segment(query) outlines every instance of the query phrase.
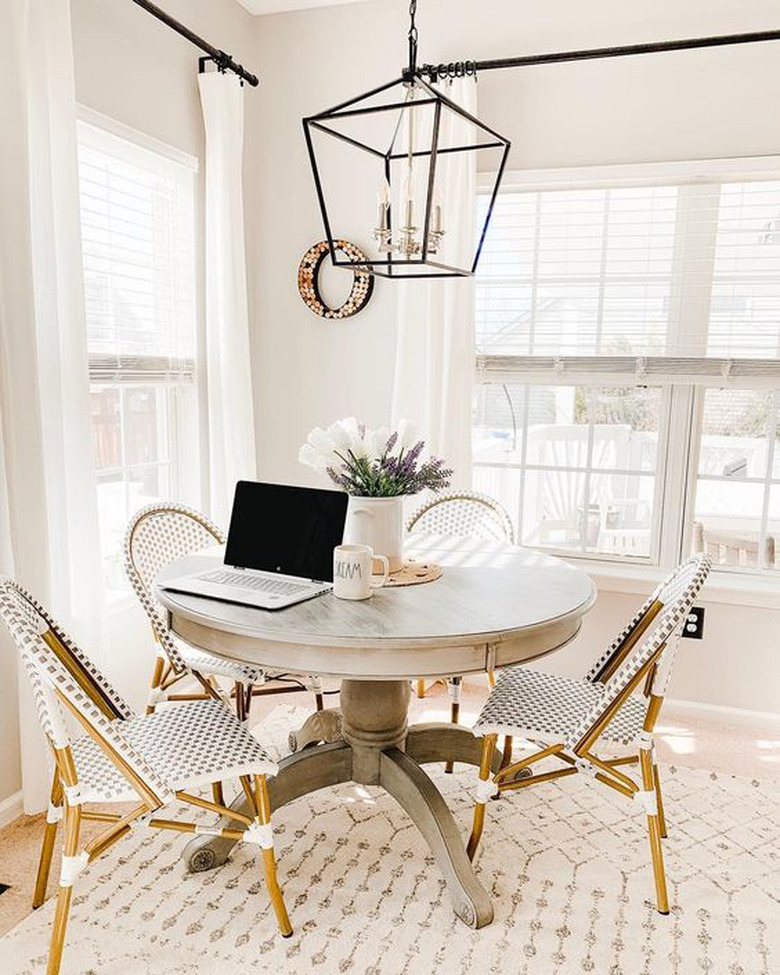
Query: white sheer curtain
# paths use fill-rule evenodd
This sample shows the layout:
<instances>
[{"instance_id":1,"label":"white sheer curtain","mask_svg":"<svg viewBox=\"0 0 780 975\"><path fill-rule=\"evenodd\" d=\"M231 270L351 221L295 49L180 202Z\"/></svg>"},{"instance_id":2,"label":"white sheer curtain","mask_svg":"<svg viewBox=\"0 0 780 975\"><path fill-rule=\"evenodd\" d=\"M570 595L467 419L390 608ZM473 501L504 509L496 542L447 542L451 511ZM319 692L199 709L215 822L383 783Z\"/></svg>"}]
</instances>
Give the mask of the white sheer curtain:
<instances>
[{"instance_id":1,"label":"white sheer curtain","mask_svg":"<svg viewBox=\"0 0 780 975\"><path fill-rule=\"evenodd\" d=\"M392 409L393 423L405 417L417 424L431 452L444 458L454 471L452 487L467 488L471 486L471 421L475 360L475 291L473 278L398 281L398 326ZM467 152L441 158L438 180L444 201L448 236L457 238L455 253L473 253L476 228L476 154ZM445 83L444 93L472 115L477 115L477 85L475 79L464 78ZM473 128L451 112L446 112L442 121L442 144L466 143L472 138Z\"/></svg>"},{"instance_id":2,"label":"white sheer curtain","mask_svg":"<svg viewBox=\"0 0 780 975\"><path fill-rule=\"evenodd\" d=\"M76 114L69 0L4 0L0 5L0 49L4 66L0 116L3 146L0 156L0 502L0 572L13 575L49 606L93 656L100 659L104 635L103 582L92 455L77 169ZM24 803L27 813L44 808L48 790L45 749L26 684L20 679L20 722ZM10 645L3 632L0 636L7 650Z\"/></svg>"},{"instance_id":3,"label":"white sheer curtain","mask_svg":"<svg viewBox=\"0 0 780 975\"><path fill-rule=\"evenodd\" d=\"M210 503L212 516L220 523L227 524L236 480L256 478L256 463L247 303L242 172L244 121L243 92L239 79L234 74L214 72L198 75L206 136L205 186L206 333Z\"/></svg>"}]
</instances>

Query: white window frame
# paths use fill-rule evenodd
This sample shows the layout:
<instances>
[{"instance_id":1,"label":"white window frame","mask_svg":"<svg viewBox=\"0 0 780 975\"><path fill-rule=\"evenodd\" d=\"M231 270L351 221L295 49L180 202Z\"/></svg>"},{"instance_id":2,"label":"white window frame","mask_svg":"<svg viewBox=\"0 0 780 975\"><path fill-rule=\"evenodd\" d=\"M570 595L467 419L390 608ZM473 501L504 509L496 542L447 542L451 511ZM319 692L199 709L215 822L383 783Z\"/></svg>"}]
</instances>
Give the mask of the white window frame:
<instances>
[{"instance_id":1,"label":"white window frame","mask_svg":"<svg viewBox=\"0 0 780 975\"><path fill-rule=\"evenodd\" d=\"M151 387L160 392L164 400L165 428L163 433L167 459L142 463L127 463L124 421L120 419L122 466L99 469L98 476L121 473L127 493L128 479L134 472L149 468L166 469L171 496L199 507L201 491L201 474L198 461L201 437L199 429L193 436L192 423L198 420L201 407L198 374L199 351L197 347L192 361L183 364L190 381L186 382L167 381L156 377L145 377L139 372L139 379L111 380L112 356L105 356L102 364L100 353L90 356L90 389L117 389L120 393L120 412L124 399L122 391L137 386ZM200 344L200 290L198 282L198 232L200 217L198 210L198 159L179 149L108 116L81 105L77 109L78 121L126 141L132 145L170 160L191 172L193 183L192 211L193 334L198 348ZM121 587L108 587L112 603L121 608L129 592L129 584L123 574ZM102 365L105 370L105 377L95 378L94 373L99 373ZM144 361L139 359L139 369L143 369Z\"/></svg>"},{"instance_id":2,"label":"white window frame","mask_svg":"<svg viewBox=\"0 0 780 975\"><path fill-rule=\"evenodd\" d=\"M607 582L619 576L626 591L639 591L649 581L663 577L690 549L694 518L705 387L730 387L780 389L780 360L765 360L757 371L738 360L702 356L699 360L666 356L638 363L638 357L564 357L522 356L510 362L511 357L477 353L476 383L485 382L543 385L620 386L642 385L667 387L663 399L665 415L659 419L659 449L654 500L658 518L658 548L655 559L634 562L625 558L544 548L548 552L579 561ZM758 157L518 171L506 171L499 192L627 187L652 183L694 187L714 181L765 180L780 181L780 155ZM715 588L726 602L752 594L759 599L758 605L780 605L779 570L719 566ZM675 319L693 317L704 322L709 316L709 301L698 296L699 308L677 307ZM479 173L477 179L478 192L485 194L494 186L495 173ZM682 275L682 266L673 271L673 277ZM508 280L497 277L496 284Z\"/></svg>"}]
</instances>

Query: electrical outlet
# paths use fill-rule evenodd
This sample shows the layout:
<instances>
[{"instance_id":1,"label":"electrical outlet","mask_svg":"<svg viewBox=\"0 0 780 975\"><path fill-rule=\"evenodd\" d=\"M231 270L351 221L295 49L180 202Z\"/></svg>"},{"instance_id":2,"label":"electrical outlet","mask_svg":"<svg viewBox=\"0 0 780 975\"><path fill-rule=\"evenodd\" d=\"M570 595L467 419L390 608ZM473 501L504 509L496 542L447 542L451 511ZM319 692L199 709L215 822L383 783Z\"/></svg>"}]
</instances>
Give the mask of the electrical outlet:
<instances>
[{"instance_id":1,"label":"electrical outlet","mask_svg":"<svg viewBox=\"0 0 780 975\"><path fill-rule=\"evenodd\" d=\"M682 632L682 636L686 638L700 640L703 638L704 626L704 608L693 606L690 610L684 624Z\"/></svg>"}]
</instances>

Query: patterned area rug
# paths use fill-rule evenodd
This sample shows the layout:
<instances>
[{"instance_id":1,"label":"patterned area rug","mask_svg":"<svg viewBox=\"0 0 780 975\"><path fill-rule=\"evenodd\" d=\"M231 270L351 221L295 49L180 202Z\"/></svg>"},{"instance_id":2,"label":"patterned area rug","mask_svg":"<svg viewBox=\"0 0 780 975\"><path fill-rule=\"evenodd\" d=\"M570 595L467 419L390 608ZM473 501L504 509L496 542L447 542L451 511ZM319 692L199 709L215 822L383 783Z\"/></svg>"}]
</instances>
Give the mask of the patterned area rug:
<instances>
[{"instance_id":1,"label":"patterned area rug","mask_svg":"<svg viewBox=\"0 0 780 975\"><path fill-rule=\"evenodd\" d=\"M377 789L346 786L305 797L280 811L275 820L280 877L296 933L287 941L278 936L262 880L262 871L251 848L238 846L228 864L207 874L187 875L179 858L187 840L180 835L150 831L126 839L88 869L77 886L62 975L223 975L227 972L346 973L353 975L652 975L776 975L780 970L780 786L682 768L663 768L670 837L665 846L672 912L663 918L652 907L653 883L643 818L626 802L579 776L518 792L491 804L477 869L495 904L495 923L475 933L453 915L443 881L419 834L392 800ZM0 939L3 975L32 975L45 969L53 901ZM466 836L476 771L462 768L450 777L429 766ZM305 713L296 708L276 708L263 731L280 744Z\"/></svg>"}]
</instances>

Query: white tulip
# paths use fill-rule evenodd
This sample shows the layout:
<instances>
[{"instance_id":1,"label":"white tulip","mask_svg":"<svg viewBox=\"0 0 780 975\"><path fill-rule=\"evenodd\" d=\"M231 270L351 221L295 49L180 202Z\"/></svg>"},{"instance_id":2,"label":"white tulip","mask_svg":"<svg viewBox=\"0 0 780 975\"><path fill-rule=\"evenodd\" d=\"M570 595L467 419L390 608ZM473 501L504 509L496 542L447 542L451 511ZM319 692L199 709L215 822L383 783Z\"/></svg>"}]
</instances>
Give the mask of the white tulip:
<instances>
[{"instance_id":1,"label":"white tulip","mask_svg":"<svg viewBox=\"0 0 780 975\"><path fill-rule=\"evenodd\" d=\"M384 451L386 445L390 435L390 432L387 427L380 427L374 432L377 456L381 455Z\"/></svg>"},{"instance_id":2,"label":"white tulip","mask_svg":"<svg viewBox=\"0 0 780 975\"><path fill-rule=\"evenodd\" d=\"M351 440L360 436L359 431L359 425L357 420L354 416L342 419L339 424L343 429L347 437Z\"/></svg>"},{"instance_id":3,"label":"white tulip","mask_svg":"<svg viewBox=\"0 0 780 975\"><path fill-rule=\"evenodd\" d=\"M371 461L378 459L380 444L380 442L376 431L366 430L364 441L365 456ZM381 444L382 448L384 445L382 442Z\"/></svg>"},{"instance_id":4,"label":"white tulip","mask_svg":"<svg viewBox=\"0 0 780 975\"><path fill-rule=\"evenodd\" d=\"M328 467L333 466L327 457L307 443L301 446L298 456L299 462L311 467L320 472L326 472Z\"/></svg>"},{"instance_id":5,"label":"white tulip","mask_svg":"<svg viewBox=\"0 0 780 975\"><path fill-rule=\"evenodd\" d=\"M308 439L309 444L315 449L328 456L332 456L336 445L331 437L326 431L321 428L317 427L310 432Z\"/></svg>"},{"instance_id":6,"label":"white tulip","mask_svg":"<svg viewBox=\"0 0 780 975\"><path fill-rule=\"evenodd\" d=\"M343 421L338 421L328 427L326 433L332 440L336 450L343 454L350 446L350 439L349 434L344 425Z\"/></svg>"}]
</instances>

